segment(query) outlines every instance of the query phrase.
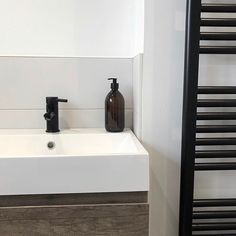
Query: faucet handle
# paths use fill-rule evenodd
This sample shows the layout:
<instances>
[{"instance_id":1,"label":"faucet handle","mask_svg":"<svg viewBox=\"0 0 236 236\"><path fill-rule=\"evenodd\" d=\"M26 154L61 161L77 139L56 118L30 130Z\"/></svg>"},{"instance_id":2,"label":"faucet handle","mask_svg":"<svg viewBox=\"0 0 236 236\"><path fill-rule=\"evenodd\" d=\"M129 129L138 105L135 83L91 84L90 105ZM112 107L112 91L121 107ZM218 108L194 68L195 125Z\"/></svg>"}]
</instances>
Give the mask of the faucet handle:
<instances>
[{"instance_id":1,"label":"faucet handle","mask_svg":"<svg viewBox=\"0 0 236 236\"><path fill-rule=\"evenodd\" d=\"M44 116L45 120L50 121L55 117L55 113L53 112L48 113L48 112L44 114Z\"/></svg>"},{"instance_id":2,"label":"faucet handle","mask_svg":"<svg viewBox=\"0 0 236 236\"><path fill-rule=\"evenodd\" d=\"M57 101L60 102L68 103L67 102L69 101L66 99L59 99L58 97Z\"/></svg>"}]
</instances>

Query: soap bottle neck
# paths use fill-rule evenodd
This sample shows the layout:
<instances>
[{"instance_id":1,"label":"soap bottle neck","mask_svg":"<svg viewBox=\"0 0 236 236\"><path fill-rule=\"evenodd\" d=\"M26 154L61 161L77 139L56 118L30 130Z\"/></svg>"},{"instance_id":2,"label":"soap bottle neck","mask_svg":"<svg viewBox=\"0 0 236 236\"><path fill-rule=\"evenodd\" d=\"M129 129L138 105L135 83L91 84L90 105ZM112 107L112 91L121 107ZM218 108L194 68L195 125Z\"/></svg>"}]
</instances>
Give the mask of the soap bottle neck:
<instances>
[{"instance_id":1,"label":"soap bottle neck","mask_svg":"<svg viewBox=\"0 0 236 236\"><path fill-rule=\"evenodd\" d=\"M114 92L118 92L118 88L111 88L111 91Z\"/></svg>"}]
</instances>

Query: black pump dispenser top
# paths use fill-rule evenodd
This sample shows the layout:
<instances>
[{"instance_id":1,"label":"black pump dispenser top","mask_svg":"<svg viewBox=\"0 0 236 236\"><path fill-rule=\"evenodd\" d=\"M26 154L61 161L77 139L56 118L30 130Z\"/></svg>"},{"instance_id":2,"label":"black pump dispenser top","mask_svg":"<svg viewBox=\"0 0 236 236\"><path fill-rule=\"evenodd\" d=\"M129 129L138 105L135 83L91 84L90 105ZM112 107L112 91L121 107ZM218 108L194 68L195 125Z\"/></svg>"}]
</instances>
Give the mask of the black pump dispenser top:
<instances>
[{"instance_id":1,"label":"black pump dispenser top","mask_svg":"<svg viewBox=\"0 0 236 236\"><path fill-rule=\"evenodd\" d=\"M117 78L108 78L108 80L113 80L113 82L111 84L111 89L114 90L118 90L119 86L119 83L117 83Z\"/></svg>"}]
</instances>

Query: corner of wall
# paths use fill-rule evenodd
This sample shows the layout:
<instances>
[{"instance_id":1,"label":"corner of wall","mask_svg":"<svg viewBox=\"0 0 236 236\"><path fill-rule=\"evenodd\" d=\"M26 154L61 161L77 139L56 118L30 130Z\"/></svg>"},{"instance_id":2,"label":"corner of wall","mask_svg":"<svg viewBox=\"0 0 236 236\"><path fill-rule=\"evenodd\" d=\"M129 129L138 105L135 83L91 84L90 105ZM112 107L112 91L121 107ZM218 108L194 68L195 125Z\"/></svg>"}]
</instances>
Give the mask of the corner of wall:
<instances>
[{"instance_id":1,"label":"corner of wall","mask_svg":"<svg viewBox=\"0 0 236 236\"><path fill-rule=\"evenodd\" d=\"M142 91L143 71L143 54L139 54L135 56L133 60L133 130L136 135L139 139L141 139L142 131Z\"/></svg>"}]
</instances>

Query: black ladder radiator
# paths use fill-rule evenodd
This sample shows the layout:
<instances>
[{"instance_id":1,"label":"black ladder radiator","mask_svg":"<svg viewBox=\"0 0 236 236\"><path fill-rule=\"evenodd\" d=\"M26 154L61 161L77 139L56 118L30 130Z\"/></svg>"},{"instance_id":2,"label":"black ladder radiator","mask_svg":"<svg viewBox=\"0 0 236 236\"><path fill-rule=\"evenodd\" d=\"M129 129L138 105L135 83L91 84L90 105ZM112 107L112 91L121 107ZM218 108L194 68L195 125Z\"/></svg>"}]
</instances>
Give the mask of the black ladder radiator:
<instances>
[{"instance_id":1,"label":"black ladder radiator","mask_svg":"<svg viewBox=\"0 0 236 236\"><path fill-rule=\"evenodd\" d=\"M219 125L215 125L215 120L222 120L227 124L227 120L236 120L236 112L222 112L222 108L227 107L227 110L236 106L236 99L216 99L211 97L220 94L236 94L236 86L198 86L199 54L236 54L236 46L218 46L216 41L231 41L235 40L236 45L236 32L232 32L232 28L236 26L236 18L232 18L232 13L236 13L236 0L234 4L220 4L204 3L199 0L188 0L187 7L186 37L185 60L184 96L183 109L182 144L180 208L179 236L205 236L209 235L214 236L219 236L236 235L236 199L194 199L194 175L196 171L220 171L236 170L236 148L232 147L236 144L236 139L233 134L232 137L228 137L229 133L236 133L236 125ZM199 138L200 133L210 134L215 133L214 138ZM213 27L215 32L203 30L205 27ZM202 94L209 95L210 99L201 99ZM199 121L207 121L207 125L203 124L199 125ZM224 13L225 18L219 18L219 13ZM203 146L208 148L206 150L198 148ZM221 32L223 27L228 32ZM198 111L204 106L205 111ZM210 110L214 106L214 113ZM216 162L217 158L224 161L220 161ZM204 17L204 15L210 15L210 17ZM207 41L211 44L206 46ZM224 133L228 133L226 138ZM232 161L227 161L230 157ZM228 149L221 147L226 146Z\"/></svg>"}]
</instances>

